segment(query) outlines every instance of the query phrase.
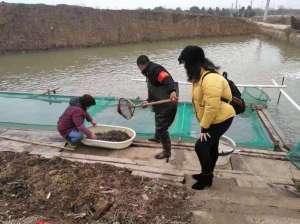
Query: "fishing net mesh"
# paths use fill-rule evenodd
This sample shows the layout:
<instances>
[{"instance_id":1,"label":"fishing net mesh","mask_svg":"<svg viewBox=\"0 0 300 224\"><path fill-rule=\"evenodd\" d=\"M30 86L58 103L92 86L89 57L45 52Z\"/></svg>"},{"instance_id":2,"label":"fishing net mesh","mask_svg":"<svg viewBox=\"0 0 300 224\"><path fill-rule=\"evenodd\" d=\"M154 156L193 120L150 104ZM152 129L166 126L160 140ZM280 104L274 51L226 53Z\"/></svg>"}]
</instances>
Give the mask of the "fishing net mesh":
<instances>
[{"instance_id":1,"label":"fishing net mesh","mask_svg":"<svg viewBox=\"0 0 300 224\"><path fill-rule=\"evenodd\" d=\"M263 90L256 87L247 87L243 89L242 96L245 101L247 106L265 105L267 105L270 100L270 98L268 94Z\"/></svg>"},{"instance_id":2,"label":"fishing net mesh","mask_svg":"<svg viewBox=\"0 0 300 224\"><path fill-rule=\"evenodd\" d=\"M0 112L0 126L19 127L53 130L57 130L56 124L59 117L64 111L69 104L70 96L61 96L57 95L53 96L38 96L34 94L30 94L0 93L0 99L1 103ZM155 122L154 115L151 108L134 111L134 115L132 118L132 108L128 108L128 102L114 98L110 97L96 97L96 105L90 108L89 112L97 122L103 124L130 127L136 131L138 137L146 138L154 136L155 131ZM234 140L238 146L260 148L264 149L273 147L272 141L269 137L267 132L257 115L256 111L249 109L244 113L248 116L238 116L234 119L234 123L226 134ZM199 137L200 127L199 122L196 120L193 107L191 103L179 103L178 106L176 118L169 130L172 139L177 140L194 141ZM121 111L131 120L124 119L124 117L120 116L117 110L119 103ZM135 105L140 101L133 101ZM86 125L90 125L88 122Z\"/></svg>"},{"instance_id":3,"label":"fishing net mesh","mask_svg":"<svg viewBox=\"0 0 300 224\"><path fill-rule=\"evenodd\" d=\"M117 109L118 113L126 119L128 120L132 118L134 113L134 108L135 108L133 104L130 100L124 98L120 98L119 101Z\"/></svg>"},{"instance_id":4,"label":"fishing net mesh","mask_svg":"<svg viewBox=\"0 0 300 224\"><path fill-rule=\"evenodd\" d=\"M294 166L295 165L300 171L300 142L294 146L293 149L290 150L288 154L288 158Z\"/></svg>"}]
</instances>

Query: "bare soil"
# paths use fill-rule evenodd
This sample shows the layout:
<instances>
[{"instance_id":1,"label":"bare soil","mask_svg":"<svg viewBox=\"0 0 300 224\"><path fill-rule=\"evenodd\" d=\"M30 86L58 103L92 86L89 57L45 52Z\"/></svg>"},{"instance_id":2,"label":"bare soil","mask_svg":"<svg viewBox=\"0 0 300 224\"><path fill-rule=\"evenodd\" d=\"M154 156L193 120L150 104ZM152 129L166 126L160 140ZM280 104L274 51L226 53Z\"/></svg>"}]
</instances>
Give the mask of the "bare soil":
<instances>
[{"instance_id":1,"label":"bare soil","mask_svg":"<svg viewBox=\"0 0 300 224\"><path fill-rule=\"evenodd\" d=\"M127 133L120 131L108 131L110 132L101 133L97 133L96 135L98 140L110 141L115 142L120 142L125 141L129 139L130 139L130 137Z\"/></svg>"},{"instance_id":2,"label":"bare soil","mask_svg":"<svg viewBox=\"0 0 300 224\"><path fill-rule=\"evenodd\" d=\"M101 10L85 7L61 5L52 6L37 4L12 4L1 2L0 7L0 52L20 51L43 50L62 48L87 47L98 46L106 46L114 44L123 44L147 41L170 40L196 37L227 36L235 36L253 34L259 30L257 26L244 20L230 17L217 17L183 13L156 12L141 10Z\"/></svg>"},{"instance_id":3,"label":"bare soil","mask_svg":"<svg viewBox=\"0 0 300 224\"><path fill-rule=\"evenodd\" d=\"M6 221L35 216L40 216L54 224L61 223L67 224L72 223L138 223L190 223L191 216L189 210L189 200L191 192L183 187L179 187L158 182L150 179L133 176L129 170L117 168L109 165L95 164L87 164L69 161L58 158L50 159L43 158L38 156L21 153L4 152L0 154L0 223Z\"/></svg>"}]
</instances>

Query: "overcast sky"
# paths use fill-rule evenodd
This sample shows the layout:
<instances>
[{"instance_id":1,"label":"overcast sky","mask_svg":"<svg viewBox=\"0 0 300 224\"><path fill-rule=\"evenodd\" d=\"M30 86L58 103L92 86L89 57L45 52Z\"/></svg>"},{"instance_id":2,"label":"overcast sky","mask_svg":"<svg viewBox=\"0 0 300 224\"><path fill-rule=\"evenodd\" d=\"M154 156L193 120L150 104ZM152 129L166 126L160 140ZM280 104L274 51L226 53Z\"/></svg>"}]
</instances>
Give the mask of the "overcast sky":
<instances>
[{"instance_id":1,"label":"overcast sky","mask_svg":"<svg viewBox=\"0 0 300 224\"><path fill-rule=\"evenodd\" d=\"M221 7L230 8L233 2L235 4L236 0L5 0L5 2L14 3L31 3L29 4L39 3L50 4L54 5L59 4L65 4L85 6L101 8L108 9L135 9L140 7L145 8L153 8L157 6L162 6L168 8L173 8L180 7L183 9L187 9L192 6L205 7ZM286 8L296 8L300 9L300 0L271 0L270 6L273 8L277 8L283 6ZM252 0L253 4L253 7L259 7L264 8L267 0ZM240 6L246 6L251 4L251 0L238 0Z\"/></svg>"}]
</instances>

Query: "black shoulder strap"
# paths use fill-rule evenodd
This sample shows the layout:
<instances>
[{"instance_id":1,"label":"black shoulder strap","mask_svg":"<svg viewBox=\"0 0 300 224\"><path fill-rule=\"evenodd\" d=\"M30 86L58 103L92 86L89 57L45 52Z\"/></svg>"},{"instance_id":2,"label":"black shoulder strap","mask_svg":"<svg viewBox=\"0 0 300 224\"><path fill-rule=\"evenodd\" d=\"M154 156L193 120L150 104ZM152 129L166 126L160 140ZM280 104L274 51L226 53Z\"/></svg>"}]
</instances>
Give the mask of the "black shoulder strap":
<instances>
[{"instance_id":1,"label":"black shoulder strap","mask_svg":"<svg viewBox=\"0 0 300 224\"><path fill-rule=\"evenodd\" d=\"M203 83L203 80L208 74L213 73L217 73L215 72L209 71L203 75L202 81ZM221 97L221 101L225 102L226 103L230 103L230 100L224 99L226 98ZM227 81L227 74L225 71L223 74L223 76Z\"/></svg>"},{"instance_id":2,"label":"black shoulder strap","mask_svg":"<svg viewBox=\"0 0 300 224\"><path fill-rule=\"evenodd\" d=\"M206 72L203 76L202 81L203 83L204 78L209 74L213 73L217 73L215 72L210 71Z\"/></svg>"}]
</instances>

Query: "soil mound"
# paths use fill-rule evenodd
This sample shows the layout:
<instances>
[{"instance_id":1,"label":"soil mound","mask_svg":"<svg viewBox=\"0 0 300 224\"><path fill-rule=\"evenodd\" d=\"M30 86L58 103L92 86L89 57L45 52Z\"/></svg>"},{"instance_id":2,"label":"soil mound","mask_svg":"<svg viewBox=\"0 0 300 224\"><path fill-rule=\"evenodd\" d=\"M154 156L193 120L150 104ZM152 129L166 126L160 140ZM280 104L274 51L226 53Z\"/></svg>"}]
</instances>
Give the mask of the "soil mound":
<instances>
[{"instance_id":1,"label":"soil mound","mask_svg":"<svg viewBox=\"0 0 300 224\"><path fill-rule=\"evenodd\" d=\"M109 165L95 164L87 164L69 161L58 158L52 159L47 159L32 155L11 153L0 153L0 223L6 220L19 219L23 219L36 215L41 216L55 224L62 223L66 224L71 223L127 223L190 223L190 216L187 205L190 192L182 187L178 187L157 182L149 179L132 176L129 170L117 168Z\"/></svg>"}]
</instances>

